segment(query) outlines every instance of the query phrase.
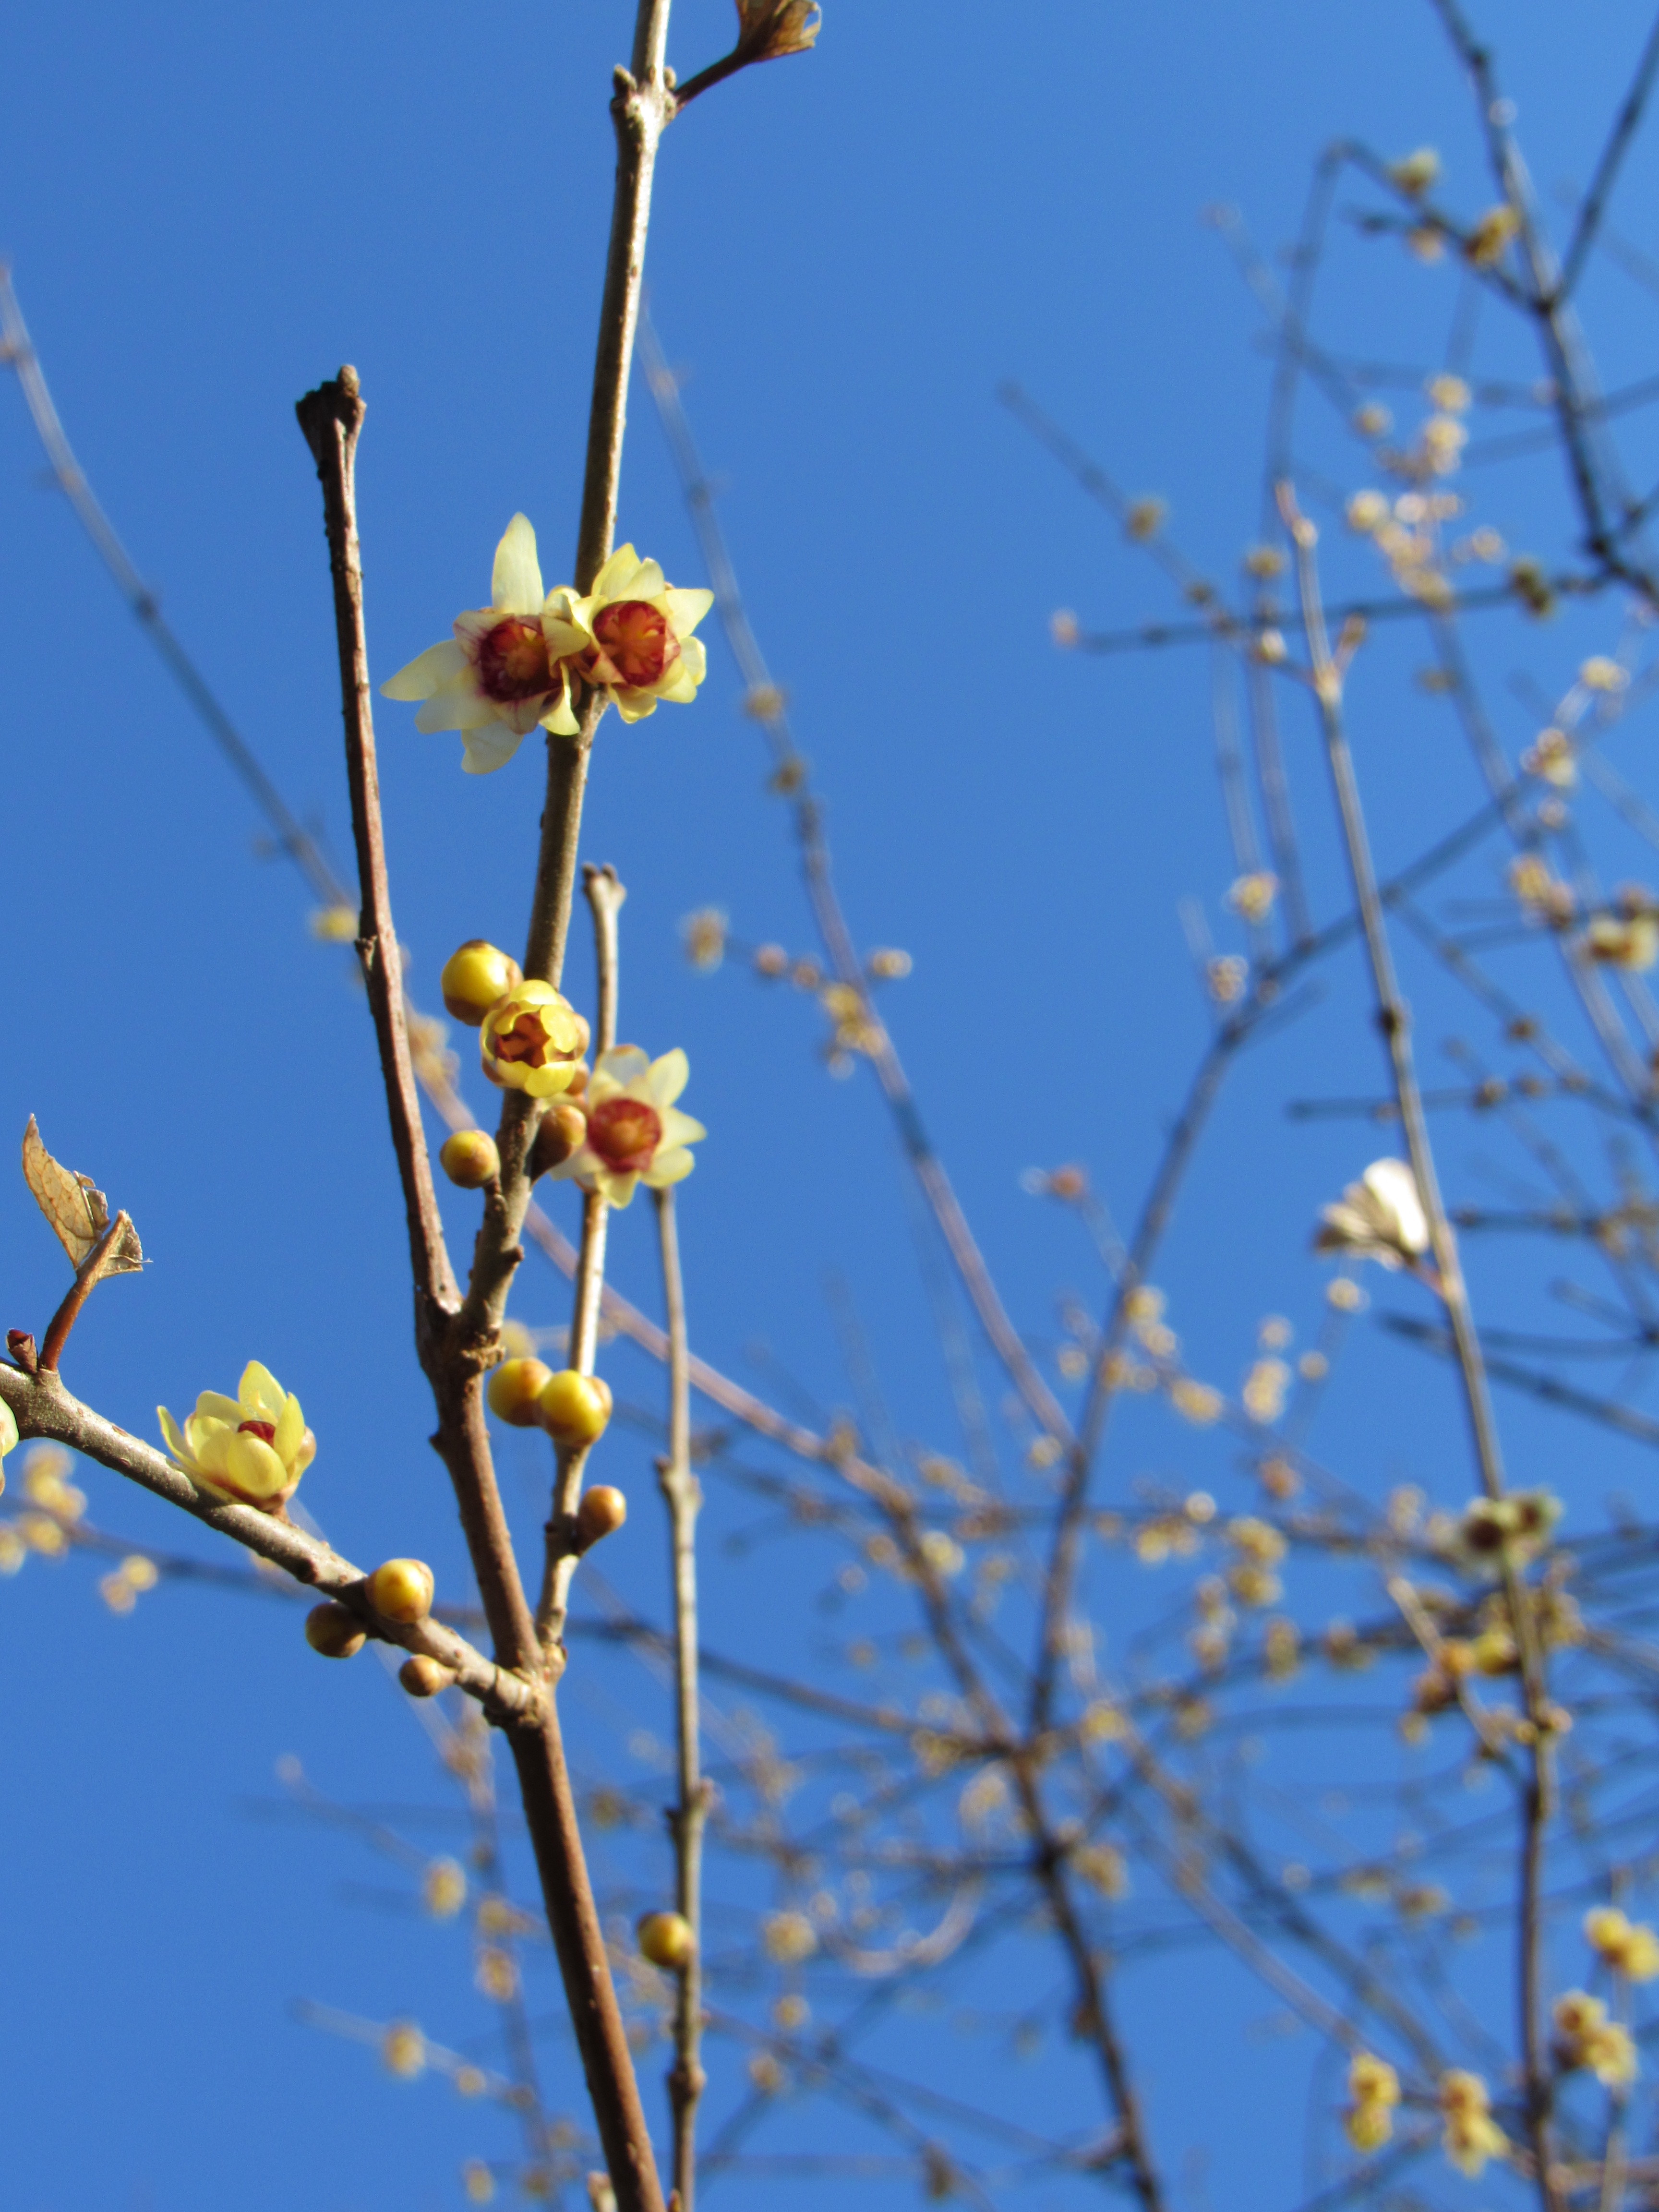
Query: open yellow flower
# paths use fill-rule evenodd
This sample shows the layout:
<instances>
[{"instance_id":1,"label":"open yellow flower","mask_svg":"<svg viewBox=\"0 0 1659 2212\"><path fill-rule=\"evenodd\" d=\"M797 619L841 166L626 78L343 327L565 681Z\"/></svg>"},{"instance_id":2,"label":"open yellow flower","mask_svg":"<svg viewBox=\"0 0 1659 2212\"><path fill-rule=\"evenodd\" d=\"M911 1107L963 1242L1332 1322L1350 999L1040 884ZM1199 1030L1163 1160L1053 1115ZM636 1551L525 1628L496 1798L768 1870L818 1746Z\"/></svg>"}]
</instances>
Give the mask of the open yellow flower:
<instances>
[{"instance_id":1,"label":"open yellow flower","mask_svg":"<svg viewBox=\"0 0 1659 2212\"><path fill-rule=\"evenodd\" d=\"M422 702L415 720L422 732L459 729L465 745L464 769L471 774L487 774L506 764L537 723L565 735L578 730L571 700L572 656L592 646L592 636L564 612L571 595L563 590L544 594L532 526L521 513L514 515L495 550L489 607L461 614L453 623L454 637L429 647L381 686L385 695L396 700Z\"/></svg>"},{"instance_id":2,"label":"open yellow flower","mask_svg":"<svg viewBox=\"0 0 1659 2212\"><path fill-rule=\"evenodd\" d=\"M201 1394L182 1431L165 1407L156 1409L163 1436L175 1459L198 1486L217 1498L244 1503L273 1513L281 1510L315 1455L316 1439L306 1425L299 1401L258 1362L250 1362L240 1377L237 1399L209 1390Z\"/></svg>"},{"instance_id":3,"label":"open yellow flower","mask_svg":"<svg viewBox=\"0 0 1659 2212\"><path fill-rule=\"evenodd\" d=\"M689 1176L695 1163L688 1146L707 1135L702 1124L678 1110L675 1103L690 1078L685 1052L676 1048L653 1062L641 1048L627 1045L603 1054L596 1063L584 1102L587 1127L583 1142L568 1159L550 1171L555 1178L576 1180L584 1189L599 1194L617 1206L628 1206L640 1181L654 1189L665 1188Z\"/></svg>"},{"instance_id":4,"label":"open yellow flower","mask_svg":"<svg viewBox=\"0 0 1659 2212\"><path fill-rule=\"evenodd\" d=\"M632 722L653 713L659 700L689 704L706 675L706 649L692 633L714 602L710 590L670 588L658 562L641 560L630 544L611 555L586 597L562 589L548 595L549 616L582 633L583 647L568 665L572 678L607 691L624 721Z\"/></svg>"}]
</instances>

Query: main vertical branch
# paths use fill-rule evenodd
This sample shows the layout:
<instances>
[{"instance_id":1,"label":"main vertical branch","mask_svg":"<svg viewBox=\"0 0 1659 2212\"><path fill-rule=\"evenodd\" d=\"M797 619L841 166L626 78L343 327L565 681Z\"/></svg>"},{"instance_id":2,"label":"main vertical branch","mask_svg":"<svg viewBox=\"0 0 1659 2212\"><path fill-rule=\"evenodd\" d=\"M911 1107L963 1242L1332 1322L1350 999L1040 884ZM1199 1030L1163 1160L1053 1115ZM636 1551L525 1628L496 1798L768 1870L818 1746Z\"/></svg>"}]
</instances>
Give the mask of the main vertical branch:
<instances>
[{"instance_id":1,"label":"main vertical branch","mask_svg":"<svg viewBox=\"0 0 1659 2212\"><path fill-rule=\"evenodd\" d=\"M693 2212L696 2112L706 2077L701 2064L702 1856L708 1797L701 1772L696 1528L702 1497L691 1465L689 1346L674 1193L672 1187L655 1193L669 1345L669 1453L658 1462L661 1490L668 1509L672 1572L679 1799L670 1817L676 1855L677 1910L693 1931L690 1955L680 1972L674 2029L676 2057L667 2079L675 2125L674 2182L681 2212Z\"/></svg>"}]
</instances>

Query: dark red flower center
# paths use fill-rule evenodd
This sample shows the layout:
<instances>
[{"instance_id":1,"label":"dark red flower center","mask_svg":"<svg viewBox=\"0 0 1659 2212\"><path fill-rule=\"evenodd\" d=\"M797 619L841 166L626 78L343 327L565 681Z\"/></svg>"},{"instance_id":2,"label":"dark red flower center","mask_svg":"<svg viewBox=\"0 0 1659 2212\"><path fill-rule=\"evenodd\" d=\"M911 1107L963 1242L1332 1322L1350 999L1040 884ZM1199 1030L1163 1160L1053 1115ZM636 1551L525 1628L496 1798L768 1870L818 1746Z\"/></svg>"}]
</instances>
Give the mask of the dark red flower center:
<instances>
[{"instance_id":1,"label":"dark red flower center","mask_svg":"<svg viewBox=\"0 0 1659 2212\"><path fill-rule=\"evenodd\" d=\"M546 1066L553 1056L547 1031L538 1012L532 1009L520 1013L510 1029L495 1036L492 1047L494 1056L500 1060L524 1063L537 1067Z\"/></svg>"},{"instance_id":2,"label":"dark red flower center","mask_svg":"<svg viewBox=\"0 0 1659 2212\"><path fill-rule=\"evenodd\" d=\"M592 657L595 675L628 688L645 688L655 684L678 657L680 648L665 615L647 601L630 600L614 603L603 609L593 622L593 635L601 651ZM609 663L609 678L602 663Z\"/></svg>"},{"instance_id":3,"label":"dark red flower center","mask_svg":"<svg viewBox=\"0 0 1659 2212\"><path fill-rule=\"evenodd\" d=\"M479 686L486 697L500 704L511 704L544 694L556 687L544 635L539 621L511 616L495 625L478 642L477 668Z\"/></svg>"},{"instance_id":4,"label":"dark red flower center","mask_svg":"<svg viewBox=\"0 0 1659 2212\"><path fill-rule=\"evenodd\" d=\"M640 1173L648 1169L662 1138L662 1121L656 1110L645 1102L623 1096L605 1101L589 1111L586 1141L611 1170L620 1173Z\"/></svg>"},{"instance_id":5,"label":"dark red flower center","mask_svg":"<svg viewBox=\"0 0 1659 2212\"><path fill-rule=\"evenodd\" d=\"M254 1435L269 1444L274 1444L275 1425L268 1421L256 1419L244 1421L240 1424L238 1432Z\"/></svg>"}]
</instances>

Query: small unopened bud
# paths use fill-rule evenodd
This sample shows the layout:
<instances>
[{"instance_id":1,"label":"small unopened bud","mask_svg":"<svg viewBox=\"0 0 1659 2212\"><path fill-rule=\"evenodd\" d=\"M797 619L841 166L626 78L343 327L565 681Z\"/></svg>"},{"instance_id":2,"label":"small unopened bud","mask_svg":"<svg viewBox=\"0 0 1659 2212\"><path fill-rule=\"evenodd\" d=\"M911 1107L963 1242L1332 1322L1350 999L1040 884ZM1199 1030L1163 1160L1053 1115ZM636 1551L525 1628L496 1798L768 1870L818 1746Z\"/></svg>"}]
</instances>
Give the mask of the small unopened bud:
<instances>
[{"instance_id":1,"label":"small unopened bud","mask_svg":"<svg viewBox=\"0 0 1659 2212\"><path fill-rule=\"evenodd\" d=\"M408 1694L415 1698L425 1698L437 1694L452 1685L455 1679L453 1672L435 1660L422 1654L409 1658L399 1669L398 1680Z\"/></svg>"},{"instance_id":2,"label":"small unopened bud","mask_svg":"<svg viewBox=\"0 0 1659 2212\"><path fill-rule=\"evenodd\" d=\"M453 1018L477 1029L492 1005L522 981L522 972L515 960L483 939L473 939L463 944L447 963L440 976L440 989L445 1006Z\"/></svg>"},{"instance_id":3,"label":"small unopened bud","mask_svg":"<svg viewBox=\"0 0 1659 2212\"><path fill-rule=\"evenodd\" d=\"M651 1963L665 1970L678 1971L689 1964L695 1949L694 1934L688 1921L677 1911L655 1911L642 1916L637 1924L637 1939L641 1954Z\"/></svg>"},{"instance_id":4,"label":"small unopened bud","mask_svg":"<svg viewBox=\"0 0 1659 2212\"><path fill-rule=\"evenodd\" d=\"M333 1601L320 1604L308 1613L305 1625L306 1638L313 1649L323 1656L336 1659L348 1659L362 1649L366 1640L366 1629L349 1608Z\"/></svg>"},{"instance_id":5,"label":"small unopened bud","mask_svg":"<svg viewBox=\"0 0 1659 2212\"><path fill-rule=\"evenodd\" d=\"M386 1562L369 1577L368 1595L375 1610L386 1619L410 1625L426 1618L430 1612L435 1588L432 1570L418 1559L398 1558Z\"/></svg>"},{"instance_id":6,"label":"small unopened bud","mask_svg":"<svg viewBox=\"0 0 1659 2212\"><path fill-rule=\"evenodd\" d=\"M453 1133L440 1148L440 1163L451 1182L465 1190L481 1188L500 1175L500 1158L495 1140L482 1129Z\"/></svg>"},{"instance_id":7,"label":"small unopened bud","mask_svg":"<svg viewBox=\"0 0 1659 2212\"><path fill-rule=\"evenodd\" d=\"M508 1425L524 1427L536 1425L541 1418L538 1409L538 1395L552 1373L544 1362L532 1358L519 1358L504 1360L490 1375L487 1390L487 1401L490 1411Z\"/></svg>"},{"instance_id":8,"label":"small unopened bud","mask_svg":"<svg viewBox=\"0 0 1659 2212\"><path fill-rule=\"evenodd\" d=\"M553 1374L547 1373L539 1392L535 1416L557 1444L572 1449L592 1444L603 1433L611 1418L613 1401L610 1387L600 1378L568 1369Z\"/></svg>"},{"instance_id":9,"label":"small unopened bud","mask_svg":"<svg viewBox=\"0 0 1659 2212\"><path fill-rule=\"evenodd\" d=\"M623 1491L611 1486L597 1486L584 1492L575 1517L584 1548L587 1548L623 1527L627 1516L627 1499Z\"/></svg>"},{"instance_id":10,"label":"small unopened bud","mask_svg":"<svg viewBox=\"0 0 1659 2212\"><path fill-rule=\"evenodd\" d=\"M586 1120L582 1109L567 1098L557 1101L547 1109L541 1121L529 1156L528 1172L532 1181L564 1163L581 1146L586 1133Z\"/></svg>"}]
</instances>

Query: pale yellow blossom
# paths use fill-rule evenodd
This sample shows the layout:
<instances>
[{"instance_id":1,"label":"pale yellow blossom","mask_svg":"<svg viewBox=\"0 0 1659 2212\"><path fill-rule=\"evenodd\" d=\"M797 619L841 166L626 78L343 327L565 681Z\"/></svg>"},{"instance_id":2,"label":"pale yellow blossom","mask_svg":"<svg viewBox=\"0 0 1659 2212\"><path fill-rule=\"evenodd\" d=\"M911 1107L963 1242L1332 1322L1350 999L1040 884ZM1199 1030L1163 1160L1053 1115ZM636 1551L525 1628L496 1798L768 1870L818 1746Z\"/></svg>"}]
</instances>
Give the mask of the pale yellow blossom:
<instances>
[{"instance_id":1,"label":"pale yellow blossom","mask_svg":"<svg viewBox=\"0 0 1659 2212\"><path fill-rule=\"evenodd\" d=\"M181 1430L165 1407L156 1409L163 1436L175 1459L198 1486L215 1498L244 1503L272 1512L281 1511L314 1456L317 1441L305 1424L300 1403L259 1362L250 1362L241 1376L236 1400L213 1391L203 1392Z\"/></svg>"},{"instance_id":2,"label":"pale yellow blossom","mask_svg":"<svg viewBox=\"0 0 1659 2212\"><path fill-rule=\"evenodd\" d=\"M708 1133L702 1124L678 1109L676 1103L690 1077L685 1053L677 1048L653 1061L638 1047L618 1047L599 1056L583 1101L587 1121L585 1140L569 1158L550 1171L555 1179L570 1179L620 1206L629 1204L640 1181L653 1189L666 1188L690 1174L694 1163L688 1147Z\"/></svg>"}]
</instances>

